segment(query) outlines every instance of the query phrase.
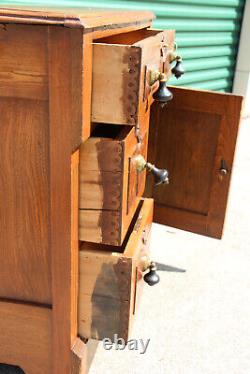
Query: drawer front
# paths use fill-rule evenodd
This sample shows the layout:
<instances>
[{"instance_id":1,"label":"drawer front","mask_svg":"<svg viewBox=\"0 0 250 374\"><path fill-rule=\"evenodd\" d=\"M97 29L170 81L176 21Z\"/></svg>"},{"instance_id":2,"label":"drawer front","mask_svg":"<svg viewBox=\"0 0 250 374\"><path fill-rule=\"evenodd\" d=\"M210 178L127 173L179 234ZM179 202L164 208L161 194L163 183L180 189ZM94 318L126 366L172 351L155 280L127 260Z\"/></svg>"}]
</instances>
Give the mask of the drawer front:
<instances>
[{"instance_id":1,"label":"drawer front","mask_svg":"<svg viewBox=\"0 0 250 374\"><path fill-rule=\"evenodd\" d=\"M153 199L144 199L141 202L130 230L123 246L119 247L115 247L95 244L91 243L83 243L80 252L80 273L78 327L80 336L84 338L91 338L101 340L107 337L113 339L115 334L124 339L128 340L136 313L137 306L143 286L142 273L144 269L144 259L149 257L149 240L153 209Z\"/></svg>"},{"instance_id":2,"label":"drawer front","mask_svg":"<svg viewBox=\"0 0 250 374\"><path fill-rule=\"evenodd\" d=\"M134 133L134 129L128 126L119 127L115 126L115 128L120 130L119 134L115 138L97 137L91 137L81 146L80 153L80 182L79 227L79 240L112 245L121 245L126 234L145 187L145 171L137 173L133 164L133 160L136 155L141 154L146 158L147 154L147 134L143 137L142 144L138 144L137 140Z\"/></svg>"},{"instance_id":3,"label":"drawer front","mask_svg":"<svg viewBox=\"0 0 250 374\"><path fill-rule=\"evenodd\" d=\"M168 53L173 47L174 31L166 31L146 30L144 29L99 40L98 42L93 44L93 79L92 102L92 121L104 123L136 125L139 124L152 101L152 93L149 87L149 76L151 70L163 70L163 62L166 70L169 68L168 59Z\"/></svg>"}]
</instances>

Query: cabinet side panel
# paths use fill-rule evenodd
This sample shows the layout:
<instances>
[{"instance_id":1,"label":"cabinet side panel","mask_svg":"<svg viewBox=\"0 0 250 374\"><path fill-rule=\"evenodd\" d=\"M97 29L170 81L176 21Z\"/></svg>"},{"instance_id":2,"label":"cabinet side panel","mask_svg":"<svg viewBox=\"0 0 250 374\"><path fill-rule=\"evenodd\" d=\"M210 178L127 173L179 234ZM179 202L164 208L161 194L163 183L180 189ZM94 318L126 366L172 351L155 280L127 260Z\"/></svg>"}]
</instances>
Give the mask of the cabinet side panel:
<instances>
[{"instance_id":1,"label":"cabinet side panel","mask_svg":"<svg viewBox=\"0 0 250 374\"><path fill-rule=\"evenodd\" d=\"M8 97L25 98L47 100L48 94L48 86L47 63L46 58L47 46L46 31L44 27L40 26L0 24L0 96Z\"/></svg>"},{"instance_id":2,"label":"cabinet side panel","mask_svg":"<svg viewBox=\"0 0 250 374\"><path fill-rule=\"evenodd\" d=\"M48 109L47 102L43 101L0 97L0 104L0 229L0 238L1 248L0 257L1 261L0 280L0 297L37 302L47 304L51 302L51 287L50 260L48 246L48 226L49 214L48 203L49 199L48 184L48 151L47 147L48 127Z\"/></svg>"},{"instance_id":3,"label":"cabinet side panel","mask_svg":"<svg viewBox=\"0 0 250 374\"><path fill-rule=\"evenodd\" d=\"M0 169L0 241L1 245L0 258L1 262L0 279L0 297L5 298L49 304L51 303L51 271L49 251L49 181L48 132L49 128L48 107L48 79L47 56L47 31L45 27L28 25L16 25L0 24Z\"/></svg>"}]
</instances>

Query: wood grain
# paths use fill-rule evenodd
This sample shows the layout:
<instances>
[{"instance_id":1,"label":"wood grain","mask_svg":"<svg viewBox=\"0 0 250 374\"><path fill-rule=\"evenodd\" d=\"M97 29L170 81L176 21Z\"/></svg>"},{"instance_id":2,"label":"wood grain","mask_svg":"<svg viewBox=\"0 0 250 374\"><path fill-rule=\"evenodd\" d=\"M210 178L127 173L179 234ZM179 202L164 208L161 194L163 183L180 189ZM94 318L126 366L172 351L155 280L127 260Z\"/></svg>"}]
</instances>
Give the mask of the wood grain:
<instances>
[{"instance_id":1,"label":"wood grain","mask_svg":"<svg viewBox=\"0 0 250 374\"><path fill-rule=\"evenodd\" d=\"M92 136L80 146L80 169L79 236L80 240L113 245L121 245L144 190L145 182L145 172L137 173L136 166L133 161L136 155L140 154L147 158L147 133L142 140L142 144L138 144L133 128L126 126L100 126L95 128L98 136ZM99 136L100 130L103 136ZM112 139L112 131L114 135Z\"/></svg>"},{"instance_id":2,"label":"wood grain","mask_svg":"<svg viewBox=\"0 0 250 374\"><path fill-rule=\"evenodd\" d=\"M37 302L47 304L51 304L51 264L49 250L49 210L48 203L49 197L48 162L48 104L42 101L0 97L0 158L1 162L0 175L0 226L1 250L0 297Z\"/></svg>"},{"instance_id":3,"label":"wood grain","mask_svg":"<svg viewBox=\"0 0 250 374\"><path fill-rule=\"evenodd\" d=\"M93 53L92 40L93 36L92 33L83 35L82 62L82 74L81 72L83 86L81 94L82 98L82 142L88 139L90 135L91 129L91 107L92 85L92 67Z\"/></svg>"},{"instance_id":4,"label":"wood grain","mask_svg":"<svg viewBox=\"0 0 250 374\"><path fill-rule=\"evenodd\" d=\"M47 48L46 29L40 26L34 27L26 25L0 25L0 96L3 97L23 98L48 100L48 83L47 60Z\"/></svg>"},{"instance_id":5,"label":"wood grain","mask_svg":"<svg viewBox=\"0 0 250 374\"><path fill-rule=\"evenodd\" d=\"M71 348L75 339L75 301L77 285L77 260L76 256L77 248L76 236L77 234L76 201L71 195L77 193L77 166L71 167L71 161L75 166L78 160L71 159L71 154L75 147L80 145L82 122L78 123L78 110L81 110L81 100L74 103L74 79L75 75L73 70L75 63L72 59L74 55L72 48L80 42L81 34L70 29L50 26L48 32L49 68L50 125L49 142L50 164L50 241L52 261L52 321L53 325L52 338L53 373L67 374L71 372L72 360ZM72 139L72 127L77 128L76 136Z\"/></svg>"},{"instance_id":6,"label":"wood grain","mask_svg":"<svg viewBox=\"0 0 250 374\"><path fill-rule=\"evenodd\" d=\"M136 41L135 46L140 47L142 52L141 59L140 79L139 100L139 105L137 113L138 123L142 134L148 131L148 127L144 127L149 123L143 119L148 117L150 112L150 108L154 100L153 98L153 94L158 87L157 81L152 87L149 83L151 71L158 71L162 72L164 70L169 76L170 68L168 61L168 51L174 49L174 40L175 34L173 30L165 30L161 32L158 30L154 30L148 29L144 39Z\"/></svg>"},{"instance_id":7,"label":"wood grain","mask_svg":"<svg viewBox=\"0 0 250 374\"><path fill-rule=\"evenodd\" d=\"M87 210L79 209L79 241L87 240L91 242L98 243L103 243L113 245L119 245L121 241L120 229L121 231L121 215L119 211L99 210Z\"/></svg>"},{"instance_id":8,"label":"wood grain","mask_svg":"<svg viewBox=\"0 0 250 374\"><path fill-rule=\"evenodd\" d=\"M158 70L162 71L164 62L168 56L162 56L163 45L169 43L169 48L173 49L174 32L170 31L162 32L155 30L142 30L136 31L104 38L99 40L93 44L93 83L92 106L92 121L104 123L123 124L135 125L140 124L150 107L153 100L150 86L148 83L151 70ZM102 60L103 64L98 63ZM116 110L112 110L115 106Z\"/></svg>"},{"instance_id":9,"label":"wood grain","mask_svg":"<svg viewBox=\"0 0 250 374\"><path fill-rule=\"evenodd\" d=\"M85 170L80 174L80 209L111 210L121 210L121 200L122 178L122 172L95 171L91 171Z\"/></svg>"},{"instance_id":10,"label":"wood grain","mask_svg":"<svg viewBox=\"0 0 250 374\"><path fill-rule=\"evenodd\" d=\"M151 127L149 153L150 161L156 163L159 168L168 168L170 175L170 184L154 187L152 191L156 204L154 221L216 238L221 238L225 215L237 133L240 116L242 98L234 95L175 88L171 88L175 98L163 109L156 105L153 109L151 117ZM229 175L224 176L220 175L221 160L225 160Z\"/></svg>"},{"instance_id":11,"label":"wood grain","mask_svg":"<svg viewBox=\"0 0 250 374\"><path fill-rule=\"evenodd\" d=\"M71 156L71 252L72 250L71 257L71 340L74 341L77 334L77 311L78 299L79 269L79 263L78 259L79 255L78 228L78 219L79 197L79 149Z\"/></svg>"},{"instance_id":12,"label":"wood grain","mask_svg":"<svg viewBox=\"0 0 250 374\"><path fill-rule=\"evenodd\" d=\"M85 344L77 338L78 258L78 149L82 140L88 139L90 131L90 112L92 48L90 42L95 38L149 26L153 17L151 13L133 12L113 12L101 13L96 11L72 14L68 12L11 10L0 9L0 32L0 122L1 189L0 226L2 244L2 270L0 274L0 297L27 300L26 305L0 301L0 318L2 338L7 341L6 348L0 350L0 361L19 365L30 374L50 373L59 374L78 373L85 368ZM134 308L137 277L132 259L132 292L133 302L119 312L126 323L128 313ZM128 327L125 322L120 329L125 335ZM30 303L35 302L42 306L36 306ZM133 243L131 250L136 250ZM120 286L125 291L122 281Z\"/></svg>"},{"instance_id":13,"label":"wood grain","mask_svg":"<svg viewBox=\"0 0 250 374\"><path fill-rule=\"evenodd\" d=\"M79 147L80 142L83 140L83 136L88 134L90 126L89 118L86 114L86 108L91 104L90 98L86 97L89 89L89 75L86 74L87 66L92 62L84 59L84 55L91 46L88 39L83 39L83 34L81 29L77 29L75 30L70 30L68 38L69 40L68 53L70 54L67 59L68 67L68 76L66 80L69 79L68 105L70 106L71 114L71 148L72 152L76 151Z\"/></svg>"},{"instance_id":14,"label":"wood grain","mask_svg":"<svg viewBox=\"0 0 250 374\"><path fill-rule=\"evenodd\" d=\"M51 347L51 332L52 328L51 323L51 309L47 308L4 301L0 301L0 348L0 362L3 363L19 366L28 374L38 374L51 373L52 364Z\"/></svg>"},{"instance_id":15,"label":"wood grain","mask_svg":"<svg viewBox=\"0 0 250 374\"><path fill-rule=\"evenodd\" d=\"M92 113L91 117L93 122L110 123L119 125L126 124L130 124L130 118L137 110L138 104L139 82L139 78L141 51L139 48L124 45L100 43L93 43L93 80L92 103Z\"/></svg>"},{"instance_id":16,"label":"wood grain","mask_svg":"<svg viewBox=\"0 0 250 374\"><path fill-rule=\"evenodd\" d=\"M78 27L85 28L87 32L92 32L95 38L107 35L119 33L150 26L151 22L155 17L152 12L144 11L123 11L123 12L112 10L99 10L82 7L75 8L55 7L50 7L48 8L36 6L35 8L31 6L14 6L8 5L8 7L0 7L0 22L7 23L43 24L48 25L62 25L74 28Z\"/></svg>"},{"instance_id":17,"label":"wood grain","mask_svg":"<svg viewBox=\"0 0 250 374\"><path fill-rule=\"evenodd\" d=\"M153 212L153 199L145 199L140 205L122 246L118 247L107 245L100 245L92 243L82 243L80 253L80 271L78 333L85 338L102 339L106 337L113 339L115 333L127 340L131 331L134 315L137 308L139 296L142 289L142 273L144 266L143 258L149 256L149 251L147 239L149 239Z\"/></svg>"}]
</instances>

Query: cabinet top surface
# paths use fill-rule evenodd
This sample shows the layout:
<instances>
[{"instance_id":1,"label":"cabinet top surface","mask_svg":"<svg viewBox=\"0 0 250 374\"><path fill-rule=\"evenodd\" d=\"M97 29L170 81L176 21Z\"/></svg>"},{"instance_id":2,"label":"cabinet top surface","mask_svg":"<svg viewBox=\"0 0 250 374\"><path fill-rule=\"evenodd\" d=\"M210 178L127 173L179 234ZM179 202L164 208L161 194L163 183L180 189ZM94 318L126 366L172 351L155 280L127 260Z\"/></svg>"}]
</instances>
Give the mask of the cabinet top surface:
<instances>
[{"instance_id":1,"label":"cabinet top surface","mask_svg":"<svg viewBox=\"0 0 250 374\"><path fill-rule=\"evenodd\" d=\"M81 27L87 29L104 29L119 28L128 25L132 25L147 24L151 22L154 17L153 13L146 11L125 11L107 10L76 7L69 8L57 7L42 8L38 7L8 7L0 7L0 22L7 23L49 24L62 25L70 27Z\"/></svg>"}]
</instances>

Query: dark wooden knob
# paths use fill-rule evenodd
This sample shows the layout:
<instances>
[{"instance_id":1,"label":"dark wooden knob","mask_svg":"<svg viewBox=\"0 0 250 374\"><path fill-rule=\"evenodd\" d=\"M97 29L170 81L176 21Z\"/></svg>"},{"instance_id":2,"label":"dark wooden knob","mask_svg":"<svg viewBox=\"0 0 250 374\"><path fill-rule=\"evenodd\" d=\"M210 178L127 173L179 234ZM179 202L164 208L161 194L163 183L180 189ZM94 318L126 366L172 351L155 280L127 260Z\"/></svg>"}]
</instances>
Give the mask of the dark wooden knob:
<instances>
[{"instance_id":1,"label":"dark wooden knob","mask_svg":"<svg viewBox=\"0 0 250 374\"><path fill-rule=\"evenodd\" d=\"M135 162L137 171L140 172L141 172L146 168L151 172L154 177L156 186L157 185L162 184L168 184L169 182L169 174L167 170L165 169L160 169L158 168L154 165L150 163L145 161L144 157L142 155L138 155L132 160Z\"/></svg>"},{"instance_id":2,"label":"dark wooden knob","mask_svg":"<svg viewBox=\"0 0 250 374\"><path fill-rule=\"evenodd\" d=\"M149 272L144 275L144 280L149 286L153 286L160 282L160 278L156 271L157 269L156 264L153 262L151 262L149 268Z\"/></svg>"},{"instance_id":3,"label":"dark wooden knob","mask_svg":"<svg viewBox=\"0 0 250 374\"><path fill-rule=\"evenodd\" d=\"M177 56L176 59L176 65L172 68L172 72L178 80L185 72L182 61L181 57Z\"/></svg>"},{"instance_id":4,"label":"dark wooden knob","mask_svg":"<svg viewBox=\"0 0 250 374\"><path fill-rule=\"evenodd\" d=\"M165 169L159 169L155 166L154 165L151 169L151 173L152 173L155 179L155 184L157 185L164 184L168 184L169 182L169 174L167 170Z\"/></svg>"},{"instance_id":5,"label":"dark wooden knob","mask_svg":"<svg viewBox=\"0 0 250 374\"><path fill-rule=\"evenodd\" d=\"M0 373L3 374L25 374L23 370L20 368L19 367L5 364L0 364Z\"/></svg>"},{"instance_id":6,"label":"dark wooden knob","mask_svg":"<svg viewBox=\"0 0 250 374\"><path fill-rule=\"evenodd\" d=\"M146 166L147 168L152 174L154 177L156 186L157 185L164 184L168 184L169 182L169 174L167 170L165 169L160 169L150 163L146 163Z\"/></svg>"},{"instance_id":7,"label":"dark wooden knob","mask_svg":"<svg viewBox=\"0 0 250 374\"><path fill-rule=\"evenodd\" d=\"M166 84L167 79L166 78L165 74L161 74L159 80L159 86L157 90L157 91L154 92L153 97L155 100L163 104L165 104L169 101L172 100L173 96L172 92L169 90Z\"/></svg>"}]
</instances>

